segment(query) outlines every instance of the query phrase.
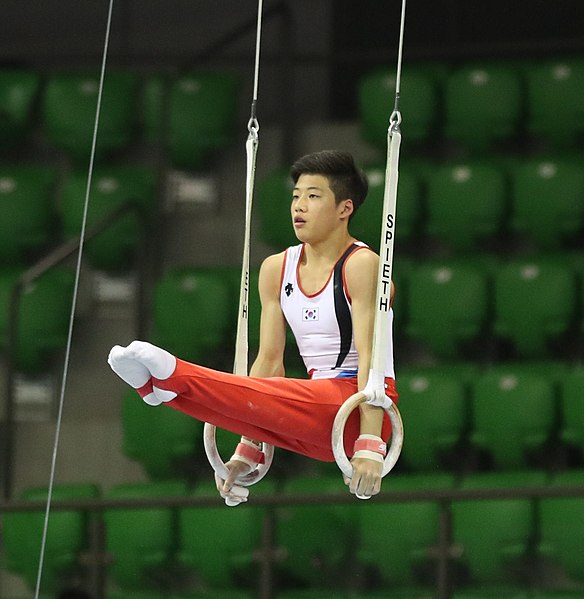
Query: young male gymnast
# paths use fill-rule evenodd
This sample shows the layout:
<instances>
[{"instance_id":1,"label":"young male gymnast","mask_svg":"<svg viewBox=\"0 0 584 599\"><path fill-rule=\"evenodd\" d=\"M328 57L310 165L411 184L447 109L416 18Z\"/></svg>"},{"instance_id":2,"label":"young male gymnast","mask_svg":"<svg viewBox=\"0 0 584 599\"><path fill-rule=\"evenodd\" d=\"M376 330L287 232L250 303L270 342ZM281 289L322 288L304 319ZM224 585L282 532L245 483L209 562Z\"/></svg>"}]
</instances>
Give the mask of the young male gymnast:
<instances>
[{"instance_id":1,"label":"young male gymnast","mask_svg":"<svg viewBox=\"0 0 584 599\"><path fill-rule=\"evenodd\" d=\"M263 460L261 441L323 461L333 461L331 434L334 418L344 401L366 385L370 370L379 256L349 233L349 222L366 197L369 184L349 153L337 151L322 151L299 158L290 169L294 186L291 203L292 225L300 244L266 258L260 267L259 290L261 305L260 340L257 356L247 377L221 372L186 362L162 349L142 341L134 341L126 347L114 346L107 360L116 374L137 390L146 403L153 405L165 404L198 419L243 436L235 453L226 465L229 475L225 481L215 476L221 497L237 502L242 500L236 485L236 478L253 470ZM385 445L390 434L390 423L382 408L363 403L350 416L345 427L344 448L351 460L353 477L344 479L351 493L365 498L380 492ZM286 322L291 327L310 379L286 379L283 359L286 337ZM386 365L386 394L397 402L390 329Z\"/></svg>"}]
</instances>

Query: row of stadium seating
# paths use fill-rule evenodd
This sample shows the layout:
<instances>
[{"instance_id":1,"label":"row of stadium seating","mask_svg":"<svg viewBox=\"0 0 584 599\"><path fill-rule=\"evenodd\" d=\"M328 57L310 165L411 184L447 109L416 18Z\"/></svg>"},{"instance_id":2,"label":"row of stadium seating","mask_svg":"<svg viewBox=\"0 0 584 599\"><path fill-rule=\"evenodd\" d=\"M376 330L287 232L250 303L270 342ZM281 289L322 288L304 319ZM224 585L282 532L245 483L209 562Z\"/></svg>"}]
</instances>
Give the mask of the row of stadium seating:
<instances>
[{"instance_id":1,"label":"row of stadium seating","mask_svg":"<svg viewBox=\"0 0 584 599\"><path fill-rule=\"evenodd\" d=\"M399 177L396 230L400 250L408 252L408 242L417 248L424 239L439 242L449 251L462 253L479 249L506 237L519 243L543 250L557 249L581 240L584 229L584 175L579 154L541 157L515 157L493 154L490 158L440 162L402 160ZM260 240L277 249L297 242L289 225L289 198L291 194L291 184L286 170L276 170L258 181L257 194ZM369 183L369 193L366 201L351 223L351 230L355 236L375 248L379 247L381 215L385 180L385 167L371 165L365 168Z\"/></svg>"},{"instance_id":2,"label":"row of stadium seating","mask_svg":"<svg viewBox=\"0 0 584 599\"><path fill-rule=\"evenodd\" d=\"M17 264L28 265L58 242L78 237L80 233L85 201L87 182L87 172L75 171L63 175L56 169L44 166L30 165L9 166L0 165L0 227L3 233L0 243L0 264ZM94 169L86 224L90 227L128 204L136 206L136 214L128 214L87 246L87 258L94 267L111 271L127 269L131 262L130 258L140 239L142 214L150 215L156 208L157 174L148 168L137 164Z\"/></svg>"},{"instance_id":3,"label":"row of stadium seating","mask_svg":"<svg viewBox=\"0 0 584 599\"><path fill-rule=\"evenodd\" d=\"M18 370L30 373L45 373L47 368L47 359L65 347L73 294L75 274L69 267L58 267L41 276L34 284L25 286L22 290L21 300L18 308L16 350L12 358ZM4 354L8 349L10 338L10 326L16 325L11 320L11 304L13 291L22 273L21 269L5 268L0 271L0 349Z\"/></svg>"},{"instance_id":4,"label":"row of stadium seating","mask_svg":"<svg viewBox=\"0 0 584 599\"><path fill-rule=\"evenodd\" d=\"M522 468L536 468L554 471L560 468L584 467L584 415L581 409L581 394L584 387L584 369L551 362L508 363L483 369L471 363L404 369L398 373L397 388L400 395L399 406L407 433L397 468L398 472L471 472L486 468L501 471ZM188 480L207 475L209 468L202 445L204 424L175 410L146 406L133 390L127 390L122 399L122 451L128 457L139 462L151 479L166 479L180 476ZM237 441L235 434L217 430L217 441L222 455L231 455ZM275 476L285 479L287 470L292 472L290 454L282 453L276 461L287 465L287 469L277 470Z\"/></svg>"},{"instance_id":5,"label":"row of stadium seating","mask_svg":"<svg viewBox=\"0 0 584 599\"><path fill-rule=\"evenodd\" d=\"M512 137L523 130L559 145L573 143L584 131L584 115L580 100L584 82L584 60L577 55L562 58L499 63L491 61L459 65L436 63L405 65L402 74L402 111L405 117L403 128L409 139L427 141L439 128L445 137L461 140L471 147L482 149L494 141ZM126 148L140 129L143 138L163 145L174 163L183 167L200 166L211 151L225 144L231 137L237 117L239 78L228 72L193 72L181 74L143 76L135 72L111 69L105 80L100 120L98 158ZM35 125L35 106L40 103L40 120L49 142L75 159L86 158L90 149L99 83L99 69L81 71L60 71L41 74L33 70L0 69L0 148L18 145ZM367 73L358 84L359 108L358 118L365 140L385 148L388 117L395 86L395 76L386 68ZM562 108L558 111L558 98L562 99Z\"/></svg>"},{"instance_id":6,"label":"row of stadium seating","mask_svg":"<svg viewBox=\"0 0 584 599\"><path fill-rule=\"evenodd\" d=\"M584 111L580 100L584 84L584 60L580 55L539 60L494 61L486 60L458 65L450 65L439 62L416 65L404 65L402 72L400 107L403 117L402 129L405 140L427 143L437 135L462 142L471 151L484 151L498 142L511 140L526 135L545 142L554 147L574 145L584 134ZM364 139L383 149L386 145L388 123L395 90L395 73L388 68L381 68L366 74L359 83L359 118Z\"/></svg>"},{"instance_id":7,"label":"row of stadium seating","mask_svg":"<svg viewBox=\"0 0 584 599\"><path fill-rule=\"evenodd\" d=\"M464 358L493 359L512 357L578 359L578 343L582 336L584 310L581 254L558 254L505 261L489 256L416 262L401 261L396 267L395 334L398 343L418 346L438 359L449 360ZM185 359L209 366L217 366L215 359L231 351L234 339L240 280L240 267L182 267L167 271L154 283L152 340ZM44 275L34 286L25 289L20 313L18 366L24 370L36 370L47 351L57 349L65 338L68 310L74 275L65 266ZM20 269L5 268L0 271L0 339L5 349L7 343L10 295ZM249 341L251 350L255 352L259 339L259 298L257 290L258 269L253 269L250 275ZM300 365L296 354L292 354L290 365L294 370ZM294 347L292 335L289 346Z\"/></svg>"},{"instance_id":8,"label":"row of stadium seating","mask_svg":"<svg viewBox=\"0 0 584 599\"><path fill-rule=\"evenodd\" d=\"M397 290L395 304L396 323L394 327L396 338L421 344L438 358L484 357L489 343L495 341L512 346L506 354L527 357L567 357L558 343L581 336L583 311L582 294L582 272L579 266L570 264L571 254L559 254L504 261L488 256L407 263L403 261L396 264L394 278ZM214 352L230 345L233 338L239 285L239 269L235 267L205 268L183 267L166 272L156 283L153 304L153 339L186 359L197 362L211 359ZM249 316L250 346L255 350L258 342L259 322L258 273L255 269L250 276L250 305Z\"/></svg>"},{"instance_id":9,"label":"row of stadium seating","mask_svg":"<svg viewBox=\"0 0 584 599\"><path fill-rule=\"evenodd\" d=\"M276 492L271 482L263 481L252 489L249 505L226 510L217 497L217 506L133 507L104 508L103 516L109 576L114 584L125 590L180 589L181 574L190 573L204 586L212 588L253 588L258 574L255 552L260 548L263 518L269 513L274 514L274 565L283 588L307 585L344 589L355 575L369 581L371 588L408 589L408 597L424 596L436 584L435 573L443 500L456 491L489 494L478 501L468 494L450 500L450 574L454 588L495 585L527 589L536 585L541 568L554 567L562 572L564 583L582 584L581 551L584 516L584 503L579 496L537 496L535 491L583 488L584 470L559 473L551 478L539 471L475 474L458 481L448 474L394 475L386 481L388 490L398 493L434 493L434 498L419 496L414 500L378 501L323 505L288 505L271 508L253 505L253 497ZM80 554L88 549L88 524L92 512L71 508L53 512L44 566L44 592L53 589L64 574L78 568ZM43 512L10 512L2 515L4 566L34 586L37 566L37 546L43 521ZM118 485L104 494L103 499L122 500L216 497L212 482L188 488L181 482ZM332 477L297 477L286 482L280 492L293 495L342 493L344 488L339 475ZM99 498L98 489L92 485L57 485L54 490L54 500ZM47 490L30 488L21 495L26 500L43 500Z\"/></svg>"},{"instance_id":10,"label":"row of stadium seating","mask_svg":"<svg viewBox=\"0 0 584 599\"><path fill-rule=\"evenodd\" d=\"M544 159L518 159L504 165L493 161L470 161L434 164L405 164L400 174L396 233L401 253L410 254L408 242L419 250L421 241L428 240L441 243L447 251L462 253L480 250L505 237L536 249L547 251L580 246L584 225L584 175L577 156ZM0 263L13 263L39 253L55 240L78 236L86 193L87 173L75 170L67 174L45 166L0 164L0 227L4 233L0 242ZM133 203L148 216L156 209L159 178L151 168L138 165L117 165L98 168L94 172L89 200L89 226L126 204ZM290 224L289 206L292 185L286 172L278 170L258 179L256 211L258 219L257 235L259 240L277 250L297 242ZM89 257L96 268L111 270L127 268L129 252L138 244L139 232L137 217L129 217L88 247ZM371 186L367 200L352 222L351 230L356 237L377 249L379 243L385 174L383 168L371 166L365 169Z\"/></svg>"},{"instance_id":11,"label":"row of stadium seating","mask_svg":"<svg viewBox=\"0 0 584 599\"><path fill-rule=\"evenodd\" d=\"M201 168L213 152L230 141L237 120L239 79L235 74L224 72L193 72L171 75L154 75L144 78L136 72L110 69L105 78L99 120L99 133L95 156L97 160L106 160L128 147L137 139L163 147L172 162L181 168ZM45 139L53 147L62 151L74 161L87 161L91 150L100 81L99 68L83 71L61 71L42 74L32 70L0 69L0 149L10 149L30 140L30 135L39 123Z\"/></svg>"}]
</instances>

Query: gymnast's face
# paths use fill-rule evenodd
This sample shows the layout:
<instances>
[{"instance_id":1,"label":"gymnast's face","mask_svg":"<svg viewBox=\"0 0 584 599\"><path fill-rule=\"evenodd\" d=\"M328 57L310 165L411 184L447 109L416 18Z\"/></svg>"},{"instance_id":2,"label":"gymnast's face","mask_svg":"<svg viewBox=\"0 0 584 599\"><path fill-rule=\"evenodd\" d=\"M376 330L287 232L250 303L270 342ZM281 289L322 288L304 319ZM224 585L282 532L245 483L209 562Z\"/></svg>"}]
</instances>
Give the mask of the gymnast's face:
<instances>
[{"instance_id":1,"label":"gymnast's face","mask_svg":"<svg viewBox=\"0 0 584 599\"><path fill-rule=\"evenodd\" d=\"M291 213L294 230L298 239L303 242L312 243L323 240L336 228L340 226L345 226L352 209L352 200L345 200L337 204L334 192L331 190L328 178L321 175L303 174L299 178L293 191L291 206Z\"/></svg>"}]
</instances>

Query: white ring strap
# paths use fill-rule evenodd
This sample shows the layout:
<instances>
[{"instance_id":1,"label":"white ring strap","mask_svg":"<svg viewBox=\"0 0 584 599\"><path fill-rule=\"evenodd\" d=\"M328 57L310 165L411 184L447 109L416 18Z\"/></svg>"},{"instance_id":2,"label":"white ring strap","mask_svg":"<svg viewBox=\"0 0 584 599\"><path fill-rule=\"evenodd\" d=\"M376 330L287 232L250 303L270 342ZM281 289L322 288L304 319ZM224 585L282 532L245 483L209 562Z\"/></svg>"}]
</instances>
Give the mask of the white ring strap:
<instances>
[{"instance_id":1,"label":"white ring strap","mask_svg":"<svg viewBox=\"0 0 584 599\"><path fill-rule=\"evenodd\" d=\"M246 143L247 168L246 173L246 211L239 304L234 365L233 372L238 375L244 376L248 375L248 310L249 288L249 258L251 238L251 221L257 154L259 143L259 125L256 114L259 73L263 0L258 0L258 11L256 43L253 96L251 106L251 115L248 125L249 134ZM204 431L204 445L208 460L219 477L225 479L228 473L224 463L219 454L216 444L215 426L205 422ZM241 479L237 479L236 483L245 486L253 484L265 476L273 458L274 448L267 444L263 444L262 450L266 457L265 464L261 465L255 470Z\"/></svg>"},{"instance_id":2,"label":"white ring strap","mask_svg":"<svg viewBox=\"0 0 584 599\"><path fill-rule=\"evenodd\" d=\"M392 277L396 216L397 194L399 171L399 155L401 142L399 102L406 0L402 4L394 110L391 115L387 135L387 153L380 247L380 252L371 363L368 380L364 389L350 397L339 410L332 432L332 444L336 462L345 475L350 478L352 474L352 469L344 450L343 441L344 428L348 416L359 403L365 402L384 408L391 420L393 429L391 446L384 462L383 477L387 474L395 464L400 454L403 441L403 425L398 409L385 394L385 378L386 360L390 329L390 314Z\"/></svg>"}]
</instances>

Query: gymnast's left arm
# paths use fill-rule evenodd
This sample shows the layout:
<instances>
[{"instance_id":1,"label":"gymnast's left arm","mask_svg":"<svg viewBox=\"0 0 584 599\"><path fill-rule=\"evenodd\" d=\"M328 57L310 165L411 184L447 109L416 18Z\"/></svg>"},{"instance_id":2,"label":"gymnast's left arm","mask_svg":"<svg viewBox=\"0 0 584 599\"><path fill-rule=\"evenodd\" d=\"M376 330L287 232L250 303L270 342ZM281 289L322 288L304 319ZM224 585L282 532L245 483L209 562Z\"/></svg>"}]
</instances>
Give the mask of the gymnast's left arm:
<instances>
[{"instance_id":1,"label":"gymnast's left arm","mask_svg":"<svg viewBox=\"0 0 584 599\"><path fill-rule=\"evenodd\" d=\"M349 295L351 299L354 343L359 357L358 366L358 390L364 389L369 376L373 338L379 257L374 252L360 249L352 255L345 265L345 278ZM364 452L368 457L354 456L351 462L353 473L351 480L344 480L349 487L351 493L361 496L371 496L377 494L381 489L383 458L370 452ZM364 403L359 405L360 421L360 439L380 438L381 434L384 412L382 408Z\"/></svg>"}]
</instances>

